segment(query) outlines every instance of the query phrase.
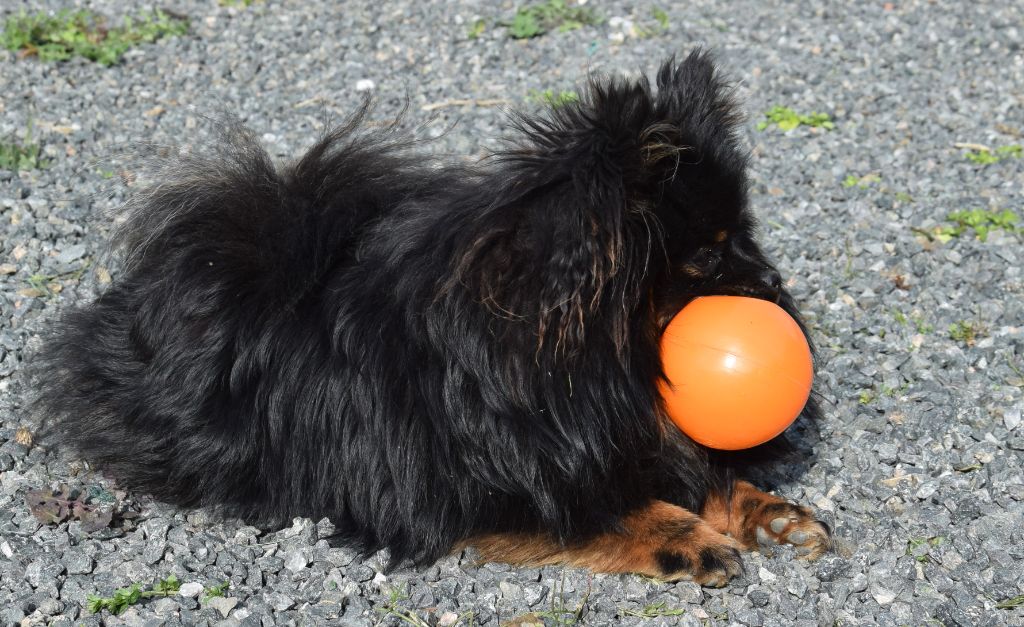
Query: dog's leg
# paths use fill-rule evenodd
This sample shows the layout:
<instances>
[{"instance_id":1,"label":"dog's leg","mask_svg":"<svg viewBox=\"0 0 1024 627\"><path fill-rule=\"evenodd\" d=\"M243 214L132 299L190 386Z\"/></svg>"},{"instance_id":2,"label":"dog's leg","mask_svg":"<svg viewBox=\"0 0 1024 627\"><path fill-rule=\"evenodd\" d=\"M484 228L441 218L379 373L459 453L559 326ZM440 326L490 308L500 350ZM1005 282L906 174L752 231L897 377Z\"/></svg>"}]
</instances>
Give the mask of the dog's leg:
<instances>
[{"instance_id":1,"label":"dog's leg","mask_svg":"<svg viewBox=\"0 0 1024 627\"><path fill-rule=\"evenodd\" d=\"M561 544L548 535L517 533L484 535L473 538L463 544L477 548L485 560L532 566L560 564L584 567L602 573L637 573L663 580L691 579L703 585L721 587L742 570L738 542L718 532L696 515L685 509L662 501L654 501L647 506L622 518L620 531L600 534L587 541L576 544Z\"/></svg>"},{"instance_id":2,"label":"dog's leg","mask_svg":"<svg viewBox=\"0 0 1024 627\"><path fill-rule=\"evenodd\" d=\"M798 555L810 559L816 559L831 547L830 529L826 524L815 519L811 511L807 508L790 503L779 497L762 492L746 481L736 481L730 497L719 494L710 494L701 513L701 518L717 531L737 539L745 547L751 549L784 543L794 545Z\"/></svg>"}]
</instances>

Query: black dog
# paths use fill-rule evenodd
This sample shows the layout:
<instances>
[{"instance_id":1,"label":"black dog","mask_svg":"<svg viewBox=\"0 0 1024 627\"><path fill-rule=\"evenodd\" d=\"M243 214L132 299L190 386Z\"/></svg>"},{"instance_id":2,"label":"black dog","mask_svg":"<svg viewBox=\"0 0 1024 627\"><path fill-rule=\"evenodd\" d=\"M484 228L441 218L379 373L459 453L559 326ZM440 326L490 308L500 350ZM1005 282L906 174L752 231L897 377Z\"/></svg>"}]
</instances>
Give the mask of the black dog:
<instances>
[{"instance_id":1,"label":"black dog","mask_svg":"<svg viewBox=\"0 0 1024 627\"><path fill-rule=\"evenodd\" d=\"M319 142L297 164L278 172L250 135L235 128L216 152L184 157L174 176L139 197L119 233L126 267L105 295L68 315L46 357L54 369L42 400L61 439L128 486L185 507L207 506L263 524L278 524L295 516L330 517L349 543L367 551L387 547L393 564L428 562L466 545L476 545L485 558L523 564L570 563L606 572L630 572L721 585L741 567L737 549L771 541L797 544L800 554L816 556L830 545L828 529L805 510L734 479L744 456L720 457L689 440L667 421L659 402L659 336L671 317L698 294L739 294L775 300L797 315L778 275L754 242L747 203L746 156L735 137L736 110L708 55L698 51L659 70L656 93L645 79L593 82L581 102L553 110L547 118L516 117L517 142L480 168L443 167L417 154L392 130L365 130L357 117Z\"/></svg>"}]
</instances>

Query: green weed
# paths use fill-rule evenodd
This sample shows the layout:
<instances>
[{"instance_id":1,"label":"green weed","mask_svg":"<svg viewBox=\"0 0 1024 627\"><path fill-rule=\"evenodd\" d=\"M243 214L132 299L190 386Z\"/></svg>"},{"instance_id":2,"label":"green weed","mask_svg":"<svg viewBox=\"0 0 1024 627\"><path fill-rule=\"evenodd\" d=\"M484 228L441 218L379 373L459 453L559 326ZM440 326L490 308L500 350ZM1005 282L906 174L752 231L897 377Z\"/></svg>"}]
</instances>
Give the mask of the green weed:
<instances>
[{"instance_id":1,"label":"green weed","mask_svg":"<svg viewBox=\"0 0 1024 627\"><path fill-rule=\"evenodd\" d=\"M480 37L486 31L486 22L482 19L476 19L467 31L467 36L470 40L474 40Z\"/></svg>"},{"instance_id":2,"label":"green weed","mask_svg":"<svg viewBox=\"0 0 1024 627\"><path fill-rule=\"evenodd\" d=\"M551 601L549 610L534 612L536 617L549 619L556 625L562 626L582 624L581 622L588 603L591 590L588 582L588 588L577 607L573 610L565 605L564 580L564 570L560 584L556 581L550 596Z\"/></svg>"},{"instance_id":3,"label":"green weed","mask_svg":"<svg viewBox=\"0 0 1024 627\"><path fill-rule=\"evenodd\" d=\"M962 233L962 229L952 226L937 226L930 232L920 229L916 229L914 230L924 235L931 240L936 240L945 243L958 236Z\"/></svg>"},{"instance_id":4,"label":"green weed","mask_svg":"<svg viewBox=\"0 0 1024 627\"><path fill-rule=\"evenodd\" d=\"M980 165L990 165L1004 160L1020 158L1024 155L1024 147L1017 144L1000 146L994 150L982 148L975 150L971 150L964 154L965 158L974 163Z\"/></svg>"},{"instance_id":5,"label":"green weed","mask_svg":"<svg viewBox=\"0 0 1024 627\"><path fill-rule=\"evenodd\" d=\"M205 588L205 593L202 599L202 603L206 604L212 599L218 597L223 597L230 586L230 581L227 580L219 584Z\"/></svg>"},{"instance_id":6,"label":"green weed","mask_svg":"<svg viewBox=\"0 0 1024 627\"><path fill-rule=\"evenodd\" d=\"M979 165L987 165L997 163L1000 159L988 150L979 150L977 151L968 151L964 156L970 161Z\"/></svg>"},{"instance_id":7,"label":"green weed","mask_svg":"<svg viewBox=\"0 0 1024 627\"><path fill-rule=\"evenodd\" d=\"M563 90L557 93L550 89L541 91L539 90L531 90L528 92L527 99L532 102L545 105L555 109L579 101L579 96L575 91Z\"/></svg>"},{"instance_id":8,"label":"green weed","mask_svg":"<svg viewBox=\"0 0 1024 627\"><path fill-rule=\"evenodd\" d=\"M670 23L668 14L663 10L658 7L652 7L652 15L657 22L660 26L662 30L668 30Z\"/></svg>"},{"instance_id":9,"label":"green weed","mask_svg":"<svg viewBox=\"0 0 1024 627\"><path fill-rule=\"evenodd\" d=\"M1002 158L1021 158L1024 154L1024 147L1016 144L1014 145L1009 145L998 147L995 152Z\"/></svg>"},{"instance_id":10,"label":"green weed","mask_svg":"<svg viewBox=\"0 0 1024 627\"><path fill-rule=\"evenodd\" d=\"M590 7L571 6L564 0L548 0L544 3L518 9L513 19L505 24L508 28L509 36L515 39L526 39L540 36L552 30L563 32L579 29L586 25L595 25L602 22L602 18Z\"/></svg>"},{"instance_id":11,"label":"green weed","mask_svg":"<svg viewBox=\"0 0 1024 627\"><path fill-rule=\"evenodd\" d=\"M905 555L914 557L916 561L923 563L931 562L931 558L928 552L928 548L933 548L938 546L946 539L942 536L936 536L932 537L915 537L908 539L905 551ZM917 550L924 546L924 550Z\"/></svg>"},{"instance_id":12,"label":"green weed","mask_svg":"<svg viewBox=\"0 0 1024 627\"><path fill-rule=\"evenodd\" d=\"M171 574L164 579L157 581L153 586L151 590L143 591L140 584L136 583L126 588L121 588L114 591L113 596L105 598L95 595L88 595L87 608L90 613L98 613L105 609L114 615L118 615L131 605L138 603L141 599L162 596L172 596L177 594L180 588L180 583L175 575Z\"/></svg>"},{"instance_id":13,"label":"green weed","mask_svg":"<svg viewBox=\"0 0 1024 627\"><path fill-rule=\"evenodd\" d=\"M959 321L950 325L948 329L949 336L952 340L966 344L968 346L973 346L977 339L986 335L986 330L981 324L970 321Z\"/></svg>"},{"instance_id":14,"label":"green weed","mask_svg":"<svg viewBox=\"0 0 1024 627\"><path fill-rule=\"evenodd\" d=\"M1015 373L1016 377L1015 379L1011 378L1006 382L1015 387L1020 387L1024 388L1024 369L1017 365L1008 357L1006 359L1007 366Z\"/></svg>"},{"instance_id":15,"label":"green weed","mask_svg":"<svg viewBox=\"0 0 1024 627\"><path fill-rule=\"evenodd\" d=\"M400 602L409 599L408 595L404 588L395 587L390 591L388 601L376 607L375 610L381 614L381 621L389 616L396 618L401 622L416 627L430 627L431 623L421 617L413 611L399 606ZM474 612L470 611L458 616L452 627L457 627L461 625L469 625L473 623Z\"/></svg>"},{"instance_id":16,"label":"green weed","mask_svg":"<svg viewBox=\"0 0 1024 627\"><path fill-rule=\"evenodd\" d=\"M926 322L921 314L915 314L917 313L911 315L911 319L918 333L923 335L930 333L934 330L934 326Z\"/></svg>"},{"instance_id":17,"label":"green weed","mask_svg":"<svg viewBox=\"0 0 1024 627\"><path fill-rule=\"evenodd\" d=\"M663 10L657 7L653 7L651 11L651 16L655 22L643 24L638 23L633 26L636 37L643 39L661 34L669 30L670 24L670 20L668 14Z\"/></svg>"},{"instance_id":18,"label":"green weed","mask_svg":"<svg viewBox=\"0 0 1024 627\"><path fill-rule=\"evenodd\" d=\"M870 173L859 177L852 174L848 175L843 181L843 186L847 188L857 187L860 189L866 189L873 184L881 182L880 174Z\"/></svg>"},{"instance_id":19,"label":"green weed","mask_svg":"<svg viewBox=\"0 0 1024 627\"><path fill-rule=\"evenodd\" d=\"M998 603L995 607L998 609L1011 609L1024 606L1024 594L1021 594L1014 597L1010 598Z\"/></svg>"},{"instance_id":20,"label":"green weed","mask_svg":"<svg viewBox=\"0 0 1024 627\"><path fill-rule=\"evenodd\" d=\"M263 0L218 0L218 4L223 7L234 7L238 6L249 7Z\"/></svg>"},{"instance_id":21,"label":"green weed","mask_svg":"<svg viewBox=\"0 0 1024 627\"><path fill-rule=\"evenodd\" d=\"M952 223L936 227L930 231L923 229L913 229L917 232L930 239L945 243L966 233L968 229L972 229L976 237L983 242L988 238L989 230L1000 229L1012 233L1021 231L1017 224L1020 219L1014 211L1007 209L1000 211L996 209L973 209L961 211L954 211L945 217Z\"/></svg>"},{"instance_id":22,"label":"green weed","mask_svg":"<svg viewBox=\"0 0 1024 627\"><path fill-rule=\"evenodd\" d=\"M897 387L891 387L887 385L883 384L881 387L881 391L883 395L889 398L893 398L899 394L905 392L909 389L909 384L905 383Z\"/></svg>"},{"instance_id":23,"label":"green weed","mask_svg":"<svg viewBox=\"0 0 1024 627\"><path fill-rule=\"evenodd\" d=\"M871 403L876 397L874 391L865 389L860 392L859 395L858 400L861 405L867 405Z\"/></svg>"},{"instance_id":24,"label":"green weed","mask_svg":"<svg viewBox=\"0 0 1024 627\"><path fill-rule=\"evenodd\" d=\"M1024 232L1022 228L1016 226L1019 221L1018 215L1012 210L994 210L975 209L952 212L947 215L947 220L954 224L937 226L930 230L915 228L913 230L929 239L945 243L966 233L969 229L973 230L978 240L985 241L990 231L995 229L999 229L1012 233Z\"/></svg>"},{"instance_id":25,"label":"green weed","mask_svg":"<svg viewBox=\"0 0 1024 627\"><path fill-rule=\"evenodd\" d=\"M14 139L0 143L0 169L16 171L46 168L50 161L40 158L41 146L32 141L32 125L31 120L27 126L25 137L20 141Z\"/></svg>"},{"instance_id":26,"label":"green weed","mask_svg":"<svg viewBox=\"0 0 1024 627\"><path fill-rule=\"evenodd\" d=\"M428 623L410 610L398 607L399 602L408 599L408 596L404 589L396 587L391 590L388 601L380 606L374 608L376 611L380 612L385 616L392 616L398 619L402 622L418 627L430 627Z\"/></svg>"},{"instance_id":27,"label":"green weed","mask_svg":"<svg viewBox=\"0 0 1024 627\"><path fill-rule=\"evenodd\" d=\"M974 230L977 237L980 241L985 241L990 230L995 229L1001 229L1011 232L1015 231L1019 218L1014 211L1007 209L1002 211L994 210L973 209L949 213L947 219L955 223L954 235L959 235L969 228Z\"/></svg>"},{"instance_id":28,"label":"green weed","mask_svg":"<svg viewBox=\"0 0 1024 627\"><path fill-rule=\"evenodd\" d=\"M953 468L955 471L963 473L968 473L976 471L981 469L984 467L979 463L975 463Z\"/></svg>"},{"instance_id":29,"label":"green weed","mask_svg":"<svg viewBox=\"0 0 1024 627\"><path fill-rule=\"evenodd\" d=\"M643 618L654 618L666 616L678 616L684 614L685 610L677 608L668 608L666 602L661 602L650 604L639 610L621 607L619 611L621 615L638 617Z\"/></svg>"},{"instance_id":30,"label":"green weed","mask_svg":"<svg viewBox=\"0 0 1024 627\"><path fill-rule=\"evenodd\" d=\"M854 275L853 268L853 256L852 243L851 239L847 237L844 245L846 260L844 268L844 276L851 279Z\"/></svg>"},{"instance_id":31,"label":"green weed","mask_svg":"<svg viewBox=\"0 0 1024 627\"><path fill-rule=\"evenodd\" d=\"M187 20L174 17L160 10L141 14L134 18L126 17L122 26L109 28L104 17L87 10L68 11L64 10L52 16L42 12L31 15L23 11L7 19L3 31L0 35L0 45L12 51L18 51L19 56L37 56L44 61L63 61L79 56L107 66L117 63L128 49L138 44L151 42L166 36L182 35L189 29Z\"/></svg>"},{"instance_id":32,"label":"green weed","mask_svg":"<svg viewBox=\"0 0 1024 627\"><path fill-rule=\"evenodd\" d=\"M799 114L789 107L775 106L764 114L766 119L758 123L757 130L763 131L773 124L783 131L790 131L802 125L814 128L823 128L831 131L835 126L829 115L825 113L813 112L809 115Z\"/></svg>"},{"instance_id":33,"label":"green weed","mask_svg":"<svg viewBox=\"0 0 1024 627\"><path fill-rule=\"evenodd\" d=\"M36 273L30 276L27 280L30 286L36 292L34 296L52 296L56 293L62 290L62 286L58 281L64 279L78 281L84 273L90 263L86 262L83 267L63 273L51 274L44 274Z\"/></svg>"}]
</instances>

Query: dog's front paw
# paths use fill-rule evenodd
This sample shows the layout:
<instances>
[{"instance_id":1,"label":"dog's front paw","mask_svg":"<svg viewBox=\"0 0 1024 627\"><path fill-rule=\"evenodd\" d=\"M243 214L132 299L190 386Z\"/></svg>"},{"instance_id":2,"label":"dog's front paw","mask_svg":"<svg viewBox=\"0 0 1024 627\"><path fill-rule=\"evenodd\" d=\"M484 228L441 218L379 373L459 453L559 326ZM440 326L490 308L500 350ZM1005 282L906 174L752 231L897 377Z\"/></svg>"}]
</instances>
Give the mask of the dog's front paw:
<instances>
[{"instance_id":1,"label":"dog's front paw","mask_svg":"<svg viewBox=\"0 0 1024 627\"><path fill-rule=\"evenodd\" d=\"M830 528L824 522L817 520L809 509L786 501L776 496L763 492L746 482L740 481L735 483L728 500L719 494L709 498L701 514L702 518L716 530L736 538L745 548L769 551L772 545L786 544L793 545L799 557L806 559L815 559L829 550L832 545Z\"/></svg>"},{"instance_id":2,"label":"dog's front paw","mask_svg":"<svg viewBox=\"0 0 1024 627\"><path fill-rule=\"evenodd\" d=\"M664 581L691 580L703 586L714 587L723 587L730 580L744 571L740 552L741 544L732 538L718 533L705 524L701 523L692 532L673 539L666 539L663 544L655 549L654 560L660 572L654 576Z\"/></svg>"},{"instance_id":3,"label":"dog's front paw","mask_svg":"<svg viewBox=\"0 0 1024 627\"><path fill-rule=\"evenodd\" d=\"M635 573L665 581L692 580L704 586L721 587L744 570L741 555L742 543L717 531L695 514L675 505L660 501L654 501L622 518L619 530L598 535L581 542L564 544L547 534L493 534L471 538L464 543L475 546L484 560L526 565L563 564L589 568L596 572L615 573Z\"/></svg>"},{"instance_id":4,"label":"dog's front paw","mask_svg":"<svg viewBox=\"0 0 1024 627\"><path fill-rule=\"evenodd\" d=\"M777 544L788 544L796 547L796 552L799 557L811 560L816 559L829 550L832 545L830 529L826 523L816 519L807 508L788 503L770 503L758 509L747 524L754 529L754 535L759 548L764 549Z\"/></svg>"}]
</instances>

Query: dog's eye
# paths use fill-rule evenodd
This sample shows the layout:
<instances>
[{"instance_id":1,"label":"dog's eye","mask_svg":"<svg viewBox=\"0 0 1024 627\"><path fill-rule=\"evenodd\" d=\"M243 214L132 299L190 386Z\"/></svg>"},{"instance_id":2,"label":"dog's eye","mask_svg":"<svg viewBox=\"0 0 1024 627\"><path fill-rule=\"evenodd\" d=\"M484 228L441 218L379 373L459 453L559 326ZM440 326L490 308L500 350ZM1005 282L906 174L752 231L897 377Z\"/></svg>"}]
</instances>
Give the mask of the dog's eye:
<instances>
[{"instance_id":1,"label":"dog's eye","mask_svg":"<svg viewBox=\"0 0 1024 627\"><path fill-rule=\"evenodd\" d=\"M721 260L722 253L720 244L710 247L705 247L698 250L682 267L682 272L693 278L701 278L714 271Z\"/></svg>"},{"instance_id":2,"label":"dog's eye","mask_svg":"<svg viewBox=\"0 0 1024 627\"><path fill-rule=\"evenodd\" d=\"M714 241L717 243L722 243L727 239L728 235L728 231L724 230L719 230L715 235Z\"/></svg>"}]
</instances>

